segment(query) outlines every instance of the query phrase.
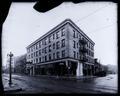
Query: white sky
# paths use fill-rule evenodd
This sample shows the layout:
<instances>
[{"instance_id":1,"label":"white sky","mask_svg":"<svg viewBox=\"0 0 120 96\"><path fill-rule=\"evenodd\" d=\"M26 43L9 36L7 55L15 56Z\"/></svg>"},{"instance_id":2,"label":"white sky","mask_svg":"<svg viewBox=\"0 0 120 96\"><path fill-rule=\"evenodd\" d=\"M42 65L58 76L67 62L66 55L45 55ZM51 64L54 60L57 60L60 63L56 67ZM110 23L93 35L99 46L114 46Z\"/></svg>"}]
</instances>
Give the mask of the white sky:
<instances>
[{"instance_id":1,"label":"white sky","mask_svg":"<svg viewBox=\"0 0 120 96\"><path fill-rule=\"evenodd\" d=\"M44 13L40 13L33 9L33 7L35 3L12 3L8 16L5 22L3 27L2 38L2 48L3 62L4 66L6 63L7 55L11 50L15 57L23 54L26 53L26 48L30 43L34 41L53 28L67 18L70 18L78 27L92 39L95 43L95 58L98 58L102 64L107 65L105 64L110 64L117 65L117 15L117 4L110 2L92 2L80 3L76 4L70 2L64 3L63 3L57 7L49 11Z\"/></svg>"}]
</instances>

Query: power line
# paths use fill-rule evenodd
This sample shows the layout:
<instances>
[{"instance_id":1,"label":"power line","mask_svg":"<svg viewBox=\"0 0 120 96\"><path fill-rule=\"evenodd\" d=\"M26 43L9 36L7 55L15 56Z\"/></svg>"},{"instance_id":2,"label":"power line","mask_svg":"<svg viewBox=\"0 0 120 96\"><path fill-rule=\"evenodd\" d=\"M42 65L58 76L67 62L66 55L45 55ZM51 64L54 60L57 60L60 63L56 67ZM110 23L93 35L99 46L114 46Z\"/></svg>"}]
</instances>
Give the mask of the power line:
<instances>
[{"instance_id":1,"label":"power line","mask_svg":"<svg viewBox=\"0 0 120 96\"><path fill-rule=\"evenodd\" d=\"M94 30L88 33L91 33L102 30L112 26L114 23L106 26L104 26L102 27Z\"/></svg>"},{"instance_id":2,"label":"power line","mask_svg":"<svg viewBox=\"0 0 120 96\"><path fill-rule=\"evenodd\" d=\"M105 6L96 10L89 14L83 17L76 21L76 22L80 22L78 21L83 20L92 15L96 13L104 8L108 6L109 5Z\"/></svg>"}]
</instances>

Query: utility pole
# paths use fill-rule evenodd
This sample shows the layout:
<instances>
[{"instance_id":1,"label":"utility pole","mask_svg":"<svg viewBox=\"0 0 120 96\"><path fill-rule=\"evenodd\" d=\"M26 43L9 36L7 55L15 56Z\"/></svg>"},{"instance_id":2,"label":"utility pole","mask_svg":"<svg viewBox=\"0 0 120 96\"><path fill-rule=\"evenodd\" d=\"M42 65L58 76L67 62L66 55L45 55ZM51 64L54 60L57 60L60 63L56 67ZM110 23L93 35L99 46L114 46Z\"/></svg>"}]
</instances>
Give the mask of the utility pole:
<instances>
[{"instance_id":1,"label":"utility pole","mask_svg":"<svg viewBox=\"0 0 120 96\"><path fill-rule=\"evenodd\" d=\"M6 55L10 57L9 66L9 84L11 87L12 81L12 77L11 79L12 72L11 61L13 56L14 55L10 52L11 53Z\"/></svg>"}]
</instances>

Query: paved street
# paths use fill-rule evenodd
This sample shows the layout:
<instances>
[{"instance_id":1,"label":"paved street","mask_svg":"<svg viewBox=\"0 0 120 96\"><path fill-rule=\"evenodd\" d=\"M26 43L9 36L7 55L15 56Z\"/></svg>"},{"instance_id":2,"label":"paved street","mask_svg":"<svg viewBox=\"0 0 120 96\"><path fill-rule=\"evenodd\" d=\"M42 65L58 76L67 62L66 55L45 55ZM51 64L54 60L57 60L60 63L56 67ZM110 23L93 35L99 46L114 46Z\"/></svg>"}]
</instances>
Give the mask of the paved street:
<instances>
[{"instance_id":1,"label":"paved street","mask_svg":"<svg viewBox=\"0 0 120 96\"><path fill-rule=\"evenodd\" d=\"M117 93L117 75L109 75L105 77L100 77L88 79L74 80L65 80L57 78L53 78L41 76L37 77L39 76L34 77L18 75L12 75L12 82L13 80L14 84L18 84L23 90L24 91L14 92L15 93ZM7 81L8 83L8 76L10 75L6 74L3 74L3 80L4 86Z\"/></svg>"}]
</instances>

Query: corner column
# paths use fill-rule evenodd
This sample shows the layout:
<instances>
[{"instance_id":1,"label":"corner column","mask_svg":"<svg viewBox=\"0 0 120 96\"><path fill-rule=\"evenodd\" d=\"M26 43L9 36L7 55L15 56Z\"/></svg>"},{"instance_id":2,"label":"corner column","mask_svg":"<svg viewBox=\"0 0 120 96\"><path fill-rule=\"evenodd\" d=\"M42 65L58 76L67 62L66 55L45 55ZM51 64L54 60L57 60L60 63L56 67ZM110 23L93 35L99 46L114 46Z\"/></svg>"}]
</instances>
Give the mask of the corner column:
<instances>
[{"instance_id":1,"label":"corner column","mask_svg":"<svg viewBox=\"0 0 120 96\"><path fill-rule=\"evenodd\" d=\"M32 68L30 68L30 76L32 76Z\"/></svg>"},{"instance_id":2,"label":"corner column","mask_svg":"<svg viewBox=\"0 0 120 96\"><path fill-rule=\"evenodd\" d=\"M77 73L76 76L83 76L83 65L84 64L80 63L80 61L78 61L76 72Z\"/></svg>"},{"instance_id":3,"label":"corner column","mask_svg":"<svg viewBox=\"0 0 120 96\"><path fill-rule=\"evenodd\" d=\"M35 66L31 67L33 68L32 70L33 72L32 71L33 75L32 73L33 77L35 74Z\"/></svg>"}]
</instances>

